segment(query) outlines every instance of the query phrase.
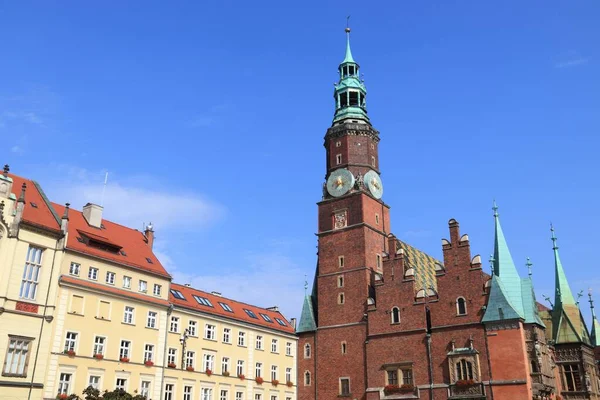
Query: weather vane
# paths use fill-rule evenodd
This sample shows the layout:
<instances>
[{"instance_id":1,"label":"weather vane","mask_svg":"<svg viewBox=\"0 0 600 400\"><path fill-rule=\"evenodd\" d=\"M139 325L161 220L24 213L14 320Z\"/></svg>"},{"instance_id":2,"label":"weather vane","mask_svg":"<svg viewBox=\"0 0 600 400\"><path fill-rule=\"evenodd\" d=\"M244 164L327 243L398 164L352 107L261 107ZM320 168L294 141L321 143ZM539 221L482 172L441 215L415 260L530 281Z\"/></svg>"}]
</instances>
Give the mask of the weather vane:
<instances>
[{"instance_id":1,"label":"weather vane","mask_svg":"<svg viewBox=\"0 0 600 400\"><path fill-rule=\"evenodd\" d=\"M350 31L349 22L350 16L349 14L347 17L347 24L345 30L348 34Z\"/></svg>"}]
</instances>

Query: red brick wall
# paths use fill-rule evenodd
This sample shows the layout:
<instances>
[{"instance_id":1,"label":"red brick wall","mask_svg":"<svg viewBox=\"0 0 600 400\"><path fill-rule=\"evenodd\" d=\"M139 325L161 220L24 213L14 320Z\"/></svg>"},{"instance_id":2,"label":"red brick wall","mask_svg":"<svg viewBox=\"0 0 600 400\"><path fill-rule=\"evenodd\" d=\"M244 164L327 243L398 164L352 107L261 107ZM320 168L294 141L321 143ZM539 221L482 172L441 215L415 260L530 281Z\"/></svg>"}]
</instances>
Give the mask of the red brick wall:
<instances>
[{"instance_id":1,"label":"red brick wall","mask_svg":"<svg viewBox=\"0 0 600 400\"><path fill-rule=\"evenodd\" d=\"M372 168L378 171L379 167L378 152L378 143L370 137L366 136L351 135L338 138L331 138L326 142L327 154L327 170L342 167L348 167L349 164L360 165L365 165L372 166L372 157L375 157L375 166ZM353 173L359 171L363 174L369 169L365 168L352 168ZM342 154L342 163L338 165L336 158L337 154ZM340 147L335 146L339 141Z\"/></svg>"},{"instance_id":2,"label":"red brick wall","mask_svg":"<svg viewBox=\"0 0 600 400\"><path fill-rule=\"evenodd\" d=\"M316 361L315 352L315 333L303 333L299 335L297 361L297 376L296 380L298 391L298 400L315 400L315 386L314 382L315 378L315 359ZM306 371L309 371L311 375L311 386L306 386L305 384L304 375ZM310 358L305 358L304 349L306 344L311 345L311 354Z\"/></svg>"}]
</instances>

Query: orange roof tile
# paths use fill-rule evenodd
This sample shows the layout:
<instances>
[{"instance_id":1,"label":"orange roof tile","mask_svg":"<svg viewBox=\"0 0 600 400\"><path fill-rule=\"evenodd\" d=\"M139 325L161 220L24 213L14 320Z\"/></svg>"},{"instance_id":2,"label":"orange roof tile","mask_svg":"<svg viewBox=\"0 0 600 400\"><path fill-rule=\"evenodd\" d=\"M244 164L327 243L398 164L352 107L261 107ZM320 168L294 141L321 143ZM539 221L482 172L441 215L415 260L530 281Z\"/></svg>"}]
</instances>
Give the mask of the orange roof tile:
<instances>
[{"instance_id":1,"label":"orange roof tile","mask_svg":"<svg viewBox=\"0 0 600 400\"><path fill-rule=\"evenodd\" d=\"M236 320L287 333L294 334L295 330L282 314L277 311L272 311L259 307L251 305L202 291L183 285L173 283L170 290L178 290L185 298L185 300L175 297L171 291L169 294L169 299L174 305L196 310L202 312ZM193 296L196 295L208 299L213 307L200 304ZM226 304L231 308L232 312L226 311L218 302ZM244 309L251 311L257 318L252 318ZM266 321L261 314L267 315L272 322ZM286 326L279 324L276 319L281 320Z\"/></svg>"},{"instance_id":2,"label":"orange roof tile","mask_svg":"<svg viewBox=\"0 0 600 400\"><path fill-rule=\"evenodd\" d=\"M170 304L167 300L156 298L151 296L133 292L107 285L97 283L65 275L61 275L58 282L62 282L92 289L98 290L104 292L131 298L145 302L148 302L168 307Z\"/></svg>"},{"instance_id":3,"label":"orange roof tile","mask_svg":"<svg viewBox=\"0 0 600 400\"><path fill-rule=\"evenodd\" d=\"M25 193L25 205L22 220L30 224L34 225L57 232L60 232L60 217L56 215L40 186L34 181L9 173L8 175L13 181L12 191L18 199L21 193L21 188L24 182L27 185Z\"/></svg>"},{"instance_id":4,"label":"orange roof tile","mask_svg":"<svg viewBox=\"0 0 600 400\"><path fill-rule=\"evenodd\" d=\"M170 278L169 274L162 265L148 244L145 235L141 232L115 223L105 219L102 220L103 228L96 228L88 224L81 211L70 208L69 217L67 248L68 249L96 257ZM113 252L90 246L79 241L77 237L81 237L81 233L95 240L107 243L116 247L120 247L121 252ZM58 214L63 215L65 207L52 202Z\"/></svg>"}]
</instances>

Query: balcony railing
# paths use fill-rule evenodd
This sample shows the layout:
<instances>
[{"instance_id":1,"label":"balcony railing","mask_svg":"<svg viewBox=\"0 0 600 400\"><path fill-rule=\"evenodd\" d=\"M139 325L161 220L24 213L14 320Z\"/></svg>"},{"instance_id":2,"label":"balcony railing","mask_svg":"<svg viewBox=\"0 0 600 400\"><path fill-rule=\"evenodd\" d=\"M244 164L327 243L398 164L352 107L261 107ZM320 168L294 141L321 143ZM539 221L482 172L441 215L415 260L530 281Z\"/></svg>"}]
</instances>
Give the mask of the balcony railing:
<instances>
[{"instance_id":1,"label":"balcony railing","mask_svg":"<svg viewBox=\"0 0 600 400\"><path fill-rule=\"evenodd\" d=\"M454 384L449 386L449 399L485 399L485 389L483 383L475 383L474 385L468 386L458 386Z\"/></svg>"}]
</instances>

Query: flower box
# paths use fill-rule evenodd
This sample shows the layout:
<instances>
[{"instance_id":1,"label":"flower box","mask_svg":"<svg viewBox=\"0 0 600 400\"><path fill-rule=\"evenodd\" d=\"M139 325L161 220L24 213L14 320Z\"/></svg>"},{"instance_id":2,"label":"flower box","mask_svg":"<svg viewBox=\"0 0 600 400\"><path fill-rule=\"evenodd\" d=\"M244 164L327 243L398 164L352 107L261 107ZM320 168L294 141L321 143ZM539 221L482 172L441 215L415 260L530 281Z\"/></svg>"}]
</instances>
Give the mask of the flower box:
<instances>
[{"instance_id":1,"label":"flower box","mask_svg":"<svg viewBox=\"0 0 600 400\"><path fill-rule=\"evenodd\" d=\"M186 370L192 372L194 371L194 367L190 366L188 366L187 365Z\"/></svg>"},{"instance_id":2,"label":"flower box","mask_svg":"<svg viewBox=\"0 0 600 400\"><path fill-rule=\"evenodd\" d=\"M168 368L176 368L176 364L174 363L168 363Z\"/></svg>"},{"instance_id":3,"label":"flower box","mask_svg":"<svg viewBox=\"0 0 600 400\"><path fill-rule=\"evenodd\" d=\"M245 379L245 375L243 374L238 374L238 378L241 380L244 380Z\"/></svg>"},{"instance_id":4,"label":"flower box","mask_svg":"<svg viewBox=\"0 0 600 400\"><path fill-rule=\"evenodd\" d=\"M465 388L470 387L475 385L476 383L473 379L470 379L466 380L460 380L456 381L455 385L460 388Z\"/></svg>"},{"instance_id":5,"label":"flower box","mask_svg":"<svg viewBox=\"0 0 600 400\"><path fill-rule=\"evenodd\" d=\"M207 368L205 371L205 372L207 376L211 376L212 374L212 370L211 370Z\"/></svg>"},{"instance_id":6,"label":"flower box","mask_svg":"<svg viewBox=\"0 0 600 400\"><path fill-rule=\"evenodd\" d=\"M288 381L287 380L286 385L291 388L292 386L293 388L293 383L292 381Z\"/></svg>"},{"instance_id":7,"label":"flower box","mask_svg":"<svg viewBox=\"0 0 600 400\"><path fill-rule=\"evenodd\" d=\"M387 395L400 392L400 387L397 385L386 385L384 388L384 393Z\"/></svg>"},{"instance_id":8,"label":"flower box","mask_svg":"<svg viewBox=\"0 0 600 400\"><path fill-rule=\"evenodd\" d=\"M69 356L70 357L74 357L76 354L77 353L73 350L65 350L64 353L65 354Z\"/></svg>"},{"instance_id":9,"label":"flower box","mask_svg":"<svg viewBox=\"0 0 600 400\"><path fill-rule=\"evenodd\" d=\"M411 384L403 384L399 387L399 391L400 393L404 393L413 392L414 390L414 386Z\"/></svg>"},{"instance_id":10,"label":"flower box","mask_svg":"<svg viewBox=\"0 0 600 400\"><path fill-rule=\"evenodd\" d=\"M57 400L63 400L68 398L68 395L65 393L61 393L63 394L58 394L56 397Z\"/></svg>"},{"instance_id":11,"label":"flower box","mask_svg":"<svg viewBox=\"0 0 600 400\"><path fill-rule=\"evenodd\" d=\"M228 377L230 376L230 372L228 371L223 371L222 374L223 376Z\"/></svg>"},{"instance_id":12,"label":"flower box","mask_svg":"<svg viewBox=\"0 0 600 400\"><path fill-rule=\"evenodd\" d=\"M280 382L276 379L273 379L271 382L271 383L273 386L277 386L279 383Z\"/></svg>"},{"instance_id":13,"label":"flower box","mask_svg":"<svg viewBox=\"0 0 600 400\"><path fill-rule=\"evenodd\" d=\"M153 361L149 360L146 360L144 363L145 366L150 367L154 365Z\"/></svg>"},{"instance_id":14,"label":"flower box","mask_svg":"<svg viewBox=\"0 0 600 400\"><path fill-rule=\"evenodd\" d=\"M263 378L259 376L260 377L256 377L255 380L257 384L261 384L265 381L264 380Z\"/></svg>"},{"instance_id":15,"label":"flower box","mask_svg":"<svg viewBox=\"0 0 600 400\"><path fill-rule=\"evenodd\" d=\"M131 360L127 357L121 357L120 360L120 362L128 363Z\"/></svg>"}]
</instances>

